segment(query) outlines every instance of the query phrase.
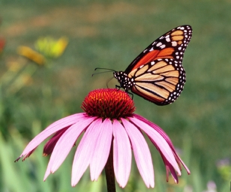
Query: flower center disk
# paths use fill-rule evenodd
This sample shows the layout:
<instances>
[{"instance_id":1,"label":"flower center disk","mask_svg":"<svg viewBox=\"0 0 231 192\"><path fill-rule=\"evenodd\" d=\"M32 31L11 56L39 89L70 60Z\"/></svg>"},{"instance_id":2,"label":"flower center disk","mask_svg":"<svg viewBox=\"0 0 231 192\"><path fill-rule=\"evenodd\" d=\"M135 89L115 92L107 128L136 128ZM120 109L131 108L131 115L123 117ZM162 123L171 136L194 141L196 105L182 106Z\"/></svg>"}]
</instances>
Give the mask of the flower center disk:
<instances>
[{"instance_id":1,"label":"flower center disk","mask_svg":"<svg viewBox=\"0 0 231 192\"><path fill-rule=\"evenodd\" d=\"M83 102L81 108L90 116L96 116L104 118L117 119L121 117L124 117L131 116L135 110L134 102L126 92L116 89L100 89L92 91L91 91L86 97Z\"/></svg>"}]
</instances>

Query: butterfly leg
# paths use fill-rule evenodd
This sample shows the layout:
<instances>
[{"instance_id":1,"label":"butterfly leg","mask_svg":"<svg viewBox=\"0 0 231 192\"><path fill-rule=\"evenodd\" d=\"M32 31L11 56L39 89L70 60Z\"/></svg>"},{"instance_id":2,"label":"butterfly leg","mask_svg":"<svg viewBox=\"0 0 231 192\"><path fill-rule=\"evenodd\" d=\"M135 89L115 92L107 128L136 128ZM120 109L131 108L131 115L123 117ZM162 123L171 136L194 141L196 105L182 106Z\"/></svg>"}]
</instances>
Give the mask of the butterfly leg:
<instances>
[{"instance_id":1,"label":"butterfly leg","mask_svg":"<svg viewBox=\"0 0 231 192\"><path fill-rule=\"evenodd\" d=\"M129 92L128 89L125 89L125 92L129 94L127 95L130 95L133 101L133 93ZM117 90L120 90L121 86L117 85L115 86Z\"/></svg>"},{"instance_id":2,"label":"butterfly leg","mask_svg":"<svg viewBox=\"0 0 231 192\"><path fill-rule=\"evenodd\" d=\"M125 92L129 93L127 94L131 96L132 100L133 100L133 93L132 93L128 91Z\"/></svg>"},{"instance_id":3,"label":"butterfly leg","mask_svg":"<svg viewBox=\"0 0 231 192\"><path fill-rule=\"evenodd\" d=\"M117 85L116 86L115 85L116 89L120 90L121 86Z\"/></svg>"}]
</instances>

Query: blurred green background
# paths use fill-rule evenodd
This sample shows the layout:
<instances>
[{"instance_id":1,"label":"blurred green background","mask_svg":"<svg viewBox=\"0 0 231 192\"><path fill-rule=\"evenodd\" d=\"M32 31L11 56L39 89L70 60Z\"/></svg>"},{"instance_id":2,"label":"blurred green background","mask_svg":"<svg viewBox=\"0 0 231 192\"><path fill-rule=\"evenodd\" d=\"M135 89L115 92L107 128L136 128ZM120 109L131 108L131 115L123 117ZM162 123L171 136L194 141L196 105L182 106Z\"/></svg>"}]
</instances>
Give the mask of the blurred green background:
<instances>
[{"instance_id":1,"label":"blurred green background","mask_svg":"<svg viewBox=\"0 0 231 192\"><path fill-rule=\"evenodd\" d=\"M112 68L116 70L124 70L131 61L148 45L154 40L169 30L179 25L190 24L193 29L193 36L185 54L183 64L186 71L187 81L183 92L178 100L173 104L162 107L154 105L135 95L134 99L137 113L154 122L165 130L179 150L180 155L192 172L188 177L184 170L178 185L174 185L170 180L167 184L165 177L165 168L156 149L151 145L155 170L155 177L156 185L155 189L146 189L134 163L129 182L125 189L117 187L118 191L181 191L187 192L194 191L198 192L207 190L207 184L216 184L217 191L228 191L231 179L231 171L229 159L231 155L230 147L231 125L230 119L231 99L231 59L230 55L231 45L231 1L225 0L201 0L187 1L181 0L169 1L165 0L129 1L110 1L100 0L94 1L82 0L78 1L50 0L31 1L27 0L0 0L0 41L5 42L4 48L0 49L0 175L0 192L15 192L28 191L32 192L53 191L106 191L104 174L100 177L98 182L91 182L88 172L74 189L70 186L71 165L74 149L60 169L43 183L43 177L49 157L42 157L42 145L37 149L31 157L24 162L13 163L28 142L39 132L54 121L70 114L81 112L81 103L90 90L101 88L106 88L106 84L111 77L111 73L91 76L96 67ZM46 65L37 65L32 61L20 56L17 52L19 46L27 46L36 51L35 43L39 38L48 36L57 39L64 36L69 39L69 43L63 54L56 58L46 56ZM114 87L117 82L113 80L109 82L109 87Z\"/></svg>"}]
</instances>

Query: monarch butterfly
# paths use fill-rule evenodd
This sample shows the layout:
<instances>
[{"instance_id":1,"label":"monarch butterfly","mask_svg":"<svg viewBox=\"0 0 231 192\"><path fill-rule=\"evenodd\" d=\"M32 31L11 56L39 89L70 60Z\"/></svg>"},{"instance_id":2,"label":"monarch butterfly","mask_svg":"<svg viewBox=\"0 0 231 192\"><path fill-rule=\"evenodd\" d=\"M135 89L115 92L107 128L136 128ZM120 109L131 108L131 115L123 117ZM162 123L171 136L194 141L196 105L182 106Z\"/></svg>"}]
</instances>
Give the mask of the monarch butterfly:
<instances>
[{"instance_id":1,"label":"monarch butterfly","mask_svg":"<svg viewBox=\"0 0 231 192\"><path fill-rule=\"evenodd\" d=\"M184 52L189 43L192 36L192 30L191 26L187 25L181 25L169 31L163 35L153 42L132 61L125 71L114 71L113 74L120 84L120 86L117 85L118 88L123 88L127 93L130 89L134 93L142 97L147 100L152 102L158 105L166 105L174 102L178 98L184 87L186 80L185 71L182 65L182 63Z\"/></svg>"}]
</instances>

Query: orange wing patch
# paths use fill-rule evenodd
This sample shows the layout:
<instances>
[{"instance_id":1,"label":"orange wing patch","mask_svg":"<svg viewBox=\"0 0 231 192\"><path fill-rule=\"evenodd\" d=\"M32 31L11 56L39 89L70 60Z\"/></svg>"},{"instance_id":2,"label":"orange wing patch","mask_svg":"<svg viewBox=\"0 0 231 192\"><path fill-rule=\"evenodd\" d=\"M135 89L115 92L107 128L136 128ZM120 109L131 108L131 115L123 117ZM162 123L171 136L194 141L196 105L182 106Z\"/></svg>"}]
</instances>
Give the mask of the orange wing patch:
<instances>
[{"instance_id":1,"label":"orange wing patch","mask_svg":"<svg viewBox=\"0 0 231 192\"><path fill-rule=\"evenodd\" d=\"M132 92L140 95L146 99L155 103L160 102L160 103L165 101L165 98L163 98L155 94L153 94L153 92L148 91L140 87L136 86L135 86L133 87L132 88Z\"/></svg>"},{"instance_id":2,"label":"orange wing patch","mask_svg":"<svg viewBox=\"0 0 231 192\"><path fill-rule=\"evenodd\" d=\"M138 68L134 69L128 74L129 79L130 78L132 78L135 74L137 72Z\"/></svg>"},{"instance_id":3,"label":"orange wing patch","mask_svg":"<svg viewBox=\"0 0 231 192\"><path fill-rule=\"evenodd\" d=\"M145 82L149 81L153 81L151 82L155 81L159 81L164 79L165 78L160 75L158 75L150 73L146 73L142 75L135 78L135 81L147 81Z\"/></svg>"},{"instance_id":4,"label":"orange wing patch","mask_svg":"<svg viewBox=\"0 0 231 192\"><path fill-rule=\"evenodd\" d=\"M182 36L173 36L172 39L174 41L178 41L183 40L184 37Z\"/></svg>"},{"instance_id":5,"label":"orange wing patch","mask_svg":"<svg viewBox=\"0 0 231 192\"><path fill-rule=\"evenodd\" d=\"M133 68L133 70L139 67L152 61L160 58L162 59L164 58L173 59L173 56L172 55L174 51L174 49L170 47L171 48L167 48L162 50L154 50L148 53L141 59L140 60Z\"/></svg>"},{"instance_id":6,"label":"orange wing patch","mask_svg":"<svg viewBox=\"0 0 231 192\"><path fill-rule=\"evenodd\" d=\"M177 41L177 44L180 45L182 44L182 40L184 39L184 35L183 31L179 30L172 32L171 35L172 41Z\"/></svg>"},{"instance_id":7,"label":"orange wing patch","mask_svg":"<svg viewBox=\"0 0 231 192\"><path fill-rule=\"evenodd\" d=\"M166 89L170 92L174 91L175 89L175 85L169 83L165 81L161 81L159 82L155 82L155 84L161 86L159 87L164 87Z\"/></svg>"},{"instance_id":8,"label":"orange wing patch","mask_svg":"<svg viewBox=\"0 0 231 192\"><path fill-rule=\"evenodd\" d=\"M154 71L152 72L156 74L166 72L173 71L176 69L171 65L167 65Z\"/></svg>"},{"instance_id":9,"label":"orange wing patch","mask_svg":"<svg viewBox=\"0 0 231 192\"><path fill-rule=\"evenodd\" d=\"M142 86L142 89L152 93L152 95L154 95L153 92L154 93L162 97L162 98L166 98L164 99L168 98L169 94L170 94L168 90L167 92L167 90L156 85L151 83L139 82L137 82L135 86L138 90L140 86L141 88Z\"/></svg>"},{"instance_id":10,"label":"orange wing patch","mask_svg":"<svg viewBox=\"0 0 231 192\"><path fill-rule=\"evenodd\" d=\"M160 51L160 52L156 57L155 59L162 58L169 58L173 59L173 56L172 55L174 51L174 49L170 47L171 48L166 48Z\"/></svg>"},{"instance_id":11,"label":"orange wing patch","mask_svg":"<svg viewBox=\"0 0 231 192\"><path fill-rule=\"evenodd\" d=\"M183 34L184 34L182 30L177 30L173 32L172 31L171 36L182 36L183 38Z\"/></svg>"},{"instance_id":12,"label":"orange wing patch","mask_svg":"<svg viewBox=\"0 0 231 192\"><path fill-rule=\"evenodd\" d=\"M175 85L179 82L179 78L175 77L169 77L164 80L172 84L176 84Z\"/></svg>"},{"instance_id":13,"label":"orange wing patch","mask_svg":"<svg viewBox=\"0 0 231 192\"><path fill-rule=\"evenodd\" d=\"M157 50L153 50L155 51L152 51L148 53L142 58L140 60L133 68L133 70L141 66L142 65L146 64L154 60L155 60L155 59L159 53L161 51Z\"/></svg>"},{"instance_id":14,"label":"orange wing patch","mask_svg":"<svg viewBox=\"0 0 231 192\"><path fill-rule=\"evenodd\" d=\"M164 72L166 73L161 73L161 75L169 77L179 77L180 73L179 75L179 71L175 70L174 71Z\"/></svg>"},{"instance_id":15,"label":"orange wing patch","mask_svg":"<svg viewBox=\"0 0 231 192\"><path fill-rule=\"evenodd\" d=\"M156 63L151 67L150 68L148 71L148 72L153 71L157 69L165 66L169 64L165 63L167 62L161 61Z\"/></svg>"},{"instance_id":16,"label":"orange wing patch","mask_svg":"<svg viewBox=\"0 0 231 192\"><path fill-rule=\"evenodd\" d=\"M149 66L150 65L144 65L142 68L138 69L136 74L134 75L137 76L144 74L147 70L148 70Z\"/></svg>"}]
</instances>

